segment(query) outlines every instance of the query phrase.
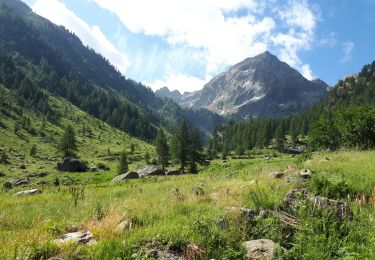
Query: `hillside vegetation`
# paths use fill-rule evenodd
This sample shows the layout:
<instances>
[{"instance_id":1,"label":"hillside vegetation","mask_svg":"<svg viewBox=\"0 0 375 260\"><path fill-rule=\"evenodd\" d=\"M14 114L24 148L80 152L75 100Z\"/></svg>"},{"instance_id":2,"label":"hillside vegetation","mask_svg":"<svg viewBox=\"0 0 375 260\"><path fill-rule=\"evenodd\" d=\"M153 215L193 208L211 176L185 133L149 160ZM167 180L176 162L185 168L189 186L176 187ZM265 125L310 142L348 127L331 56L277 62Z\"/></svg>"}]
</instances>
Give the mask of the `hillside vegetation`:
<instances>
[{"instance_id":1,"label":"hillside vegetation","mask_svg":"<svg viewBox=\"0 0 375 260\"><path fill-rule=\"evenodd\" d=\"M81 195L77 198L72 191L72 186L45 187L42 194L26 197L12 198L12 192L2 192L0 196L1 247L0 254L1 258L38 259L46 259L51 256L59 255L65 259L111 259L118 257L125 259L149 259L152 255L148 249L155 248L180 252L188 259L242 259L244 254L241 244L245 240L265 238L271 239L281 246L277 254L278 258L289 259L374 259L375 211L373 207L375 197L371 192L375 184L373 157L375 152L341 152L314 155L301 166L301 161L293 158L282 156L269 161L261 157L250 159L235 159L227 161L215 160L209 166L201 168L201 175L192 175L148 178L128 181L118 185L108 184L77 186ZM352 220L339 220L327 210L311 213L309 204L299 209L297 226L291 227L285 224L279 216L268 213L263 216L249 219L237 209L244 207L258 212L263 209L271 212L283 207L283 200L288 191L297 187L306 187L316 194L345 201L349 204L354 216ZM79 230L90 230L98 243L91 245L81 245L73 243L58 246L53 241L67 232ZM298 177L299 167L307 167L315 171L314 177L309 181L287 181ZM269 176L269 172L282 171L287 170L284 179L276 179ZM124 229L118 229L116 225L125 220L130 224ZM357 194L361 194L373 200L356 201ZM77 173L69 176L81 175Z\"/></svg>"}]
</instances>

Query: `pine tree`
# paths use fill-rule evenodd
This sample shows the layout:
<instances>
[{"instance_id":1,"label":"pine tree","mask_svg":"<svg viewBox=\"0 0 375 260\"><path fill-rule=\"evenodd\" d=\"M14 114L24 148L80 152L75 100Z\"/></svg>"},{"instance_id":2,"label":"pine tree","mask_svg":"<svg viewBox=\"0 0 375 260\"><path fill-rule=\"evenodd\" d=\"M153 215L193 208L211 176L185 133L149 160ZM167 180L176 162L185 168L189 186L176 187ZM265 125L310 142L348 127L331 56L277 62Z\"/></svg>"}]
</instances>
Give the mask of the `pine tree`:
<instances>
[{"instance_id":1,"label":"pine tree","mask_svg":"<svg viewBox=\"0 0 375 260\"><path fill-rule=\"evenodd\" d=\"M279 152L284 152L284 144L286 139L285 138L285 132L283 124L279 124L277 128L276 127L275 135L275 139L277 148Z\"/></svg>"},{"instance_id":2,"label":"pine tree","mask_svg":"<svg viewBox=\"0 0 375 260\"><path fill-rule=\"evenodd\" d=\"M192 132L191 138L191 142L189 154L190 160L190 172L192 173L196 173L197 171L197 163L201 163L202 161L202 153L201 155L202 149L202 145L201 143L199 129L195 128L194 128Z\"/></svg>"},{"instance_id":3,"label":"pine tree","mask_svg":"<svg viewBox=\"0 0 375 260\"><path fill-rule=\"evenodd\" d=\"M62 153L63 157L75 157L78 149L77 147L77 143L74 130L72 126L69 125L65 130L65 131L62 137L61 138L59 145L60 152Z\"/></svg>"},{"instance_id":4,"label":"pine tree","mask_svg":"<svg viewBox=\"0 0 375 260\"><path fill-rule=\"evenodd\" d=\"M30 152L30 156L34 157L35 155L36 157L37 151L37 147L35 144L31 147Z\"/></svg>"},{"instance_id":5,"label":"pine tree","mask_svg":"<svg viewBox=\"0 0 375 260\"><path fill-rule=\"evenodd\" d=\"M158 162L162 167L163 169L169 165L169 148L165 134L163 130L161 129L159 129L155 140L156 152L157 152Z\"/></svg>"},{"instance_id":6,"label":"pine tree","mask_svg":"<svg viewBox=\"0 0 375 260\"><path fill-rule=\"evenodd\" d=\"M150 164L150 155L148 151L147 150L144 158L146 163L146 164Z\"/></svg>"},{"instance_id":7,"label":"pine tree","mask_svg":"<svg viewBox=\"0 0 375 260\"><path fill-rule=\"evenodd\" d=\"M123 151L120 156L119 160L118 169L118 174L120 175L126 173L128 170L128 166L127 155L125 151Z\"/></svg>"},{"instance_id":8,"label":"pine tree","mask_svg":"<svg viewBox=\"0 0 375 260\"><path fill-rule=\"evenodd\" d=\"M183 172L188 161L189 145L189 137L186 123L184 120L184 122L180 124L176 133L172 141L172 153L174 157L180 166L180 170Z\"/></svg>"}]
</instances>

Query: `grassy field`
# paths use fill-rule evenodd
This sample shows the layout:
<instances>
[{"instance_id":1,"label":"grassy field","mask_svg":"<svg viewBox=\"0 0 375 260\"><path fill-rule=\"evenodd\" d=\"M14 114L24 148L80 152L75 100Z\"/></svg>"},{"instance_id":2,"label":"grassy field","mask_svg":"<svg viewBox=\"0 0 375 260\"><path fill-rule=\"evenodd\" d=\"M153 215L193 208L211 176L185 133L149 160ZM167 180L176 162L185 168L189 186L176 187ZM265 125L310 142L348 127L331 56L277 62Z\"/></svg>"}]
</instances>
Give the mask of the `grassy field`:
<instances>
[{"instance_id":1,"label":"grassy field","mask_svg":"<svg viewBox=\"0 0 375 260\"><path fill-rule=\"evenodd\" d=\"M248 159L235 159L224 162L220 160L212 161L210 165L203 167L198 175L175 176L133 180L117 185L109 184L105 181L116 175L114 171L100 173L101 183L76 186L82 196L75 197L70 186L44 187L41 195L16 198L11 195L19 189L0 193L0 257L6 259L40 259L51 256L58 255L65 259L129 259L136 252L138 259L149 259L143 252L144 246L151 241L155 241L164 247L177 247L187 251L194 244L203 259L242 259L244 253L240 243L250 239L269 238L285 248L276 257L280 259L375 259L375 209L369 204L360 205L354 201L356 194L362 192L369 198L375 183L375 165L373 161L375 152L351 152L342 151L336 153L316 154L309 160L303 162L303 166L316 171L316 176L309 182L287 182L283 179L271 179L268 174L274 171L284 171L289 165L296 169L286 176L296 176L298 167L302 167L301 162L296 165L296 159L282 156L269 161L262 158ZM306 211L301 213L298 227L292 231L285 228L277 217L269 216L253 221L250 225L236 214L228 216L228 207L245 207L256 210L261 208L272 209L280 207L287 192L296 187L307 187L312 191L337 197L340 191L347 191L351 196L346 195L340 199L348 202L354 214L354 220L339 222L326 215L313 216ZM73 244L58 247L52 241L65 233L73 230L90 230L98 241L96 245L84 246ZM128 230L116 232L116 225L123 220L132 222L132 227ZM228 220L228 228L222 229L217 223L225 216ZM72 175L84 181L89 173Z\"/></svg>"}]
</instances>

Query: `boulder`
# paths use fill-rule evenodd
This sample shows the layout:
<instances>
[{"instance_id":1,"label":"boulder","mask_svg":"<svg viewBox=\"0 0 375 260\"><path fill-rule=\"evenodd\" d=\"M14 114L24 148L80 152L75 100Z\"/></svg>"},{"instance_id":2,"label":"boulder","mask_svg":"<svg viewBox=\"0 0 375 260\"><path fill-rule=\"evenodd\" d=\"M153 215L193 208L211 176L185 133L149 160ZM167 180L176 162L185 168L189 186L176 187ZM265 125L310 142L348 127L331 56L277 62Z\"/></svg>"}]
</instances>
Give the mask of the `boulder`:
<instances>
[{"instance_id":1,"label":"boulder","mask_svg":"<svg viewBox=\"0 0 375 260\"><path fill-rule=\"evenodd\" d=\"M27 179L20 179L16 176L15 176L11 178L8 182L12 184L12 186L18 186L25 185L29 184L29 180Z\"/></svg>"},{"instance_id":2,"label":"boulder","mask_svg":"<svg viewBox=\"0 0 375 260\"><path fill-rule=\"evenodd\" d=\"M63 244L70 243L87 244L91 244L96 243L96 241L90 231L80 231L76 232L68 233L53 242L60 245Z\"/></svg>"},{"instance_id":3,"label":"boulder","mask_svg":"<svg viewBox=\"0 0 375 260\"><path fill-rule=\"evenodd\" d=\"M111 182L114 183L118 183L127 179L137 179L139 178L139 174L137 172L129 171L129 172L119 175L114 178L113 178Z\"/></svg>"},{"instance_id":4,"label":"boulder","mask_svg":"<svg viewBox=\"0 0 375 260\"><path fill-rule=\"evenodd\" d=\"M136 171L139 175L140 177L149 176L156 176L165 175L165 172L159 166L155 165L148 165L141 167Z\"/></svg>"},{"instance_id":5,"label":"boulder","mask_svg":"<svg viewBox=\"0 0 375 260\"><path fill-rule=\"evenodd\" d=\"M48 173L44 172L40 173L32 173L26 176L29 178L40 178L44 177L48 175Z\"/></svg>"},{"instance_id":6,"label":"boulder","mask_svg":"<svg viewBox=\"0 0 375 260\"><path fill-rule=\"evenodd\" d=\"M295 189L287 193L286 197L284 199L284 206L286 211L292 213L297 213L299 206L308 203L312 206L312 213L320 209L328 209L336 211L338 220L346 219L351 220L353 216L352 212L349 206L344 202L326 198L321 196L314 196L313 194L309 193L307 189L303 188L304 189Z\"/></svg>"},{"instance_id":7,"label":"boulder","mask_svg":"<svg viewBox=\"0 0 375 260\"><path fill-rule=\"evenodd\" d=\"M37 189L30 189L32 190L21 191L14 194L13 193L13 197L22 196L31 195L35 195L41 193L41 191Z\"/></svg>"},{"instance_id":8,"label":"boulder","mask_svg":"<svg viewBox=\"0 0 375 260\"><path fill-rule=\"evenodd\" d=\"M167 171L166 174L166 175L170 176L175 175L182 175L183 173L179 170L169 170L171 171Z\"/></svg>"},{"instance_id":9,"label":"boulder","mask_svg":"<svg viewBox=\"0 0 375 260\"><path fill-rule=\"evenodd\" d=\"M261 239L257 240L253 240L249 241L243 243L246 252L245 259L258 260L268 260L273 259L274 256L276 251L276 245L272 240L266 239Z\"/></svg>"},{"instance_id":10,"label":"boulder","mask_svg":"<svg viewBox=\"0 0 375 260\"><path fill-rule=\"evenodd\" d=\"M311 177L314 173L314 172L308 169L302 169L299 174L303 179L310 179Z\"/></svg>"},{"instance_id":11,"label":"boulder","mask_svg":"<svg viewBox=\"0 0 375 260\"><path fill-rule=\"evenodd\" d=\"M282 172L273 172L269 174L269 177L277 179L280 179L284 177L284 173Z\"/></svg>"},{"instance_id":12,"label":"boulder","mask_svg":"<svg viewBox=\"0 0 375 260\"><path fill-rule=\"evenodd\" d=\"M123 231L130 230L132 227L132 223L130 221L126 220L121 222L117 225L116 230L117 232L121 232Z\"/></svg>"},{"instance_id":13,"label":"boulder","mask_svg":"<svg viewBox=\"0 0 375 260\"><path fill-rule=\"evenodd\" d=\"M86 164L75 158L67 157L65 158L64 158L62 162L57 163L57 168L59 171L68 172L84 172L88 170L88 168Z\"/></svg>"},{"instance_id":14,"label":"boulder","mask_svg":"<svg viewBox=\"0 0 375 260\"><path fill-rule=\"evenodd\" d=\"M101 170L105 171L109 171L111 169L109 167L102 163L99 163L97 166L98 169Z\"/></svg>"}]
</instances>

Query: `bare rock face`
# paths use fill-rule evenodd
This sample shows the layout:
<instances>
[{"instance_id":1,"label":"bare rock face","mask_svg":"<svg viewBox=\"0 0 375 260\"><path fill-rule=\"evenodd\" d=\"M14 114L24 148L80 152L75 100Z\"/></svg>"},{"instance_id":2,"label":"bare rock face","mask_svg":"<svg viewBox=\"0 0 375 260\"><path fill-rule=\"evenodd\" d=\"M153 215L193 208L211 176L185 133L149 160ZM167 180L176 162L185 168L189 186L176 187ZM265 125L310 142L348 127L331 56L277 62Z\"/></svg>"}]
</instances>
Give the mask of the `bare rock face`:
<instances>
[{"instance_id":1,"label":"bare rock face","mask_svg":"<svg viewBox=\"0 0 375 260\"><path fill-rule=\"evenodd\" d=\"M272 240L266 239L260 239L258 240L254 240L248 241L243 243L244 248L245 246L246 254L245 259L252 260L268 260L273 259L276 249L276 245Z\"/></svg>"},{"instance_id":2,"label":"bare rock face","mask_svg":"<svg viewBox=\"0 0 375 260\"><path fill-rule=\"evenodd\" d=\"M205 85L202 90L190 93L186 93L182 95L178 93L172 93L164 89L158 93L161 96L167 96L171 98L176 102L183 106L195 109L200 109L204 108L221 115L232 115L239 119L243 119L255 117L269 117L282 116L293 113L299 112L324 98L327 94L327 84L320 80L316 80L310 81L305 78L297 71L285 63L280 61L277 57L268 52L265 52L252 58L248 58L241 62L233 66L227 71L218 75Z\"/></svg>"}]
</instances>

